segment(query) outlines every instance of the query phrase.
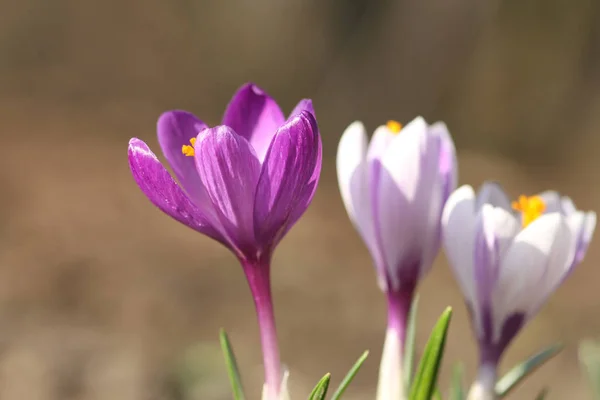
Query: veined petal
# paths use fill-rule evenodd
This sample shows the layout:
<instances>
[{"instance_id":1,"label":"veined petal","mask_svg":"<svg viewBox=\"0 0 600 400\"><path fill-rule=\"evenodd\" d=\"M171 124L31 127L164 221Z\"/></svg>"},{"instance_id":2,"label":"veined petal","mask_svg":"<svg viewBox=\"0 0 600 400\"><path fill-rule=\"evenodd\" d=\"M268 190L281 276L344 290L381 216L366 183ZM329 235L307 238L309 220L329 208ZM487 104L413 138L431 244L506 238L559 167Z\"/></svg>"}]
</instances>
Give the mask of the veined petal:
<instances>
[{"instance_id":1,"label":"veined petal","mask_svg":"<svg viewBox=\"0 0 600 400\"><path fill-rule=\"evenodd\" d=\"M303 99L299 101L299 102L290 114L288 118L288 122L290 120L304 111L306 111L312 114L315 118L316 120L316 115L314 109L311 99Z\"/></svg>"},{"instance_id":2,"label":"veined petal","mask_svg":"<svg viewBox=\"0 0 600 400\"><path fill-rule=\"evenodd\" d=\"M456 152L454 144L446 126L443 122L437 122L429 127L428 140L436 145L430 146L432 153L426 157L428 174L424 175L421 182L425 187L421 189L421 193L425 200L416 200L417 204L422 204L422 212L426 217L426 223L422 226L425 228L422 241L422 263L421 274L426 273L431 267L439 251L441 239L441 217L444 205L452 192L456 189L457 177L457 171ZM439 150L439 155L434 153L436 146ZM430 188L430 194L427 193Z\"/></svg>"},{"instance_id":3,"label":"veined petal","mask_svg":"<svg viewBox=\"0 0 600 400\"><path fill-rule=\"evenodd\" d=\"M342 199L350 219L365 242L373 242L373 223L370 202L370 193L367 173L368 171L366 160L368 141L365 126L359 121L355 121L346 128L339 142L336 159L338 182Z\"/></svg>"},{"instance_id":4,"label":"veined petal","mask_svg":"<svg viewBox=\"0 0 600 400\"><path fill-rule=\"evenodd\" d=\"M278 128L285 122L285 118L280 108L274 99L256 85L250 83L244 85L235 93L226 110L223 119L223 125L229 126L239 135L247 139L254 149L259 161L262 163L269 147L270 143Z\"/></svg>"},{"instance_id":5,"label":"veined petal","mask_svg":"<svg viewBox=\"0 0 600 400\"><path fill-rule=\"evenodd\" d=\"M389 147L390 143L396 136L400 134L392 132L386 125L382 125L377 128L374 132L369 145L367 155L367 160L371 161L376 160L380 160L383 155Z\"/></svg>"},{"instance_id":6,"label":"veined petal","mask_svg":"<svg viewBox=\"0 0 600 400\"><path fill-rule=\"evenodd\" d=\"M475 307L476 297L476 292L474 266L474 246L476 222L475 194L472 187L468 185L463 185L451 194L444 208L442 216L442 236L445 252L454 275L468 304Z\"/></svg>"},{"instance_id":7,"label":"veined petal","mask_svg":"<svg viewBox=\"0 0 600 400\"><path fill-rule=\"evenodd\" d=\"M552 213L543 215L531 223L517 235L508 249L502 261L497 285L493 295L493 301L495 306L496 338L500 336L499 330L505 318L516 313L522 313L531 317L541 306L567 273L570 260L572 259L575 246L571 231L564 217L558 213Z\"/></svg>"},{"instance_id":8,"label":"veined petal","mask_svg":"<svg viewBox=\"0 0 600 400\"><path fill-rule=\"evenodd\" d=\"M474 254L474 277L476 284L476 291L477 301L472 305L475 319L475 323L479 330L480 336L491 338L493 334L492 329L493 325L494 305L492 298L493 291L499 276L499 269L502 258L520 229L520 224L512 213L500 207L495 207L488 203L484 203L478 213L475 231Z\"/></svg>"},{"instance_id":9,"label":"veined petal","mask_svg":"<svg viewBox=\"0 0 600 400\"><path fill-rule=\"evenodd\" d=\"M439 170L443 183L443 197L445 202L451 193L456 189L458 172L455 146L451 136L445 123L441 122L437 122L430 126L429 129L430 134L437 136L441 139Z\"/></svg>"},{"instance_id":10,"label":"veined petal","mask_svg":"<svg viewBox=\"0 0 600 400\"><path fill-rule=\"evenodd\" d=\"M596 222L596 214L593 212L588 212L576 211L566 217L572 234L576 241L575 250L572 263L570 268L571 272L573 268L581 262L584 258L594 233Z\"/></svg>"},{"instance_id":11,"label":"veined petal","mask_svg":"<svg viewBox=\"0 0 600 400\"><path fill-rule=\"evenodd\" d=\"M503 189L501 185L496 182L490 181L484 182L479 190L477 197L477 209L479 209L486 203L491 205L495 207L499 207L512 213L511 202L506 194Z\"/></svg>"},{"instance_id":12,"label":"veined petal","mask_svg":"<svg viewBox=\"0 0 600 400\"><path fill-rule=\"evenodd\" d=\"M134 138L129 141L128 153L129 165L135 181L143 192L153 204L165 213L181 223L218 241L225 244L223 236L212 226L204 213L189 199L185 193L177 184L155 155L143 141Z\"/></svg>"},{"instance_id":13,"label":"veined petal","mask_svg":"<svg viewBox=\"0 0 600 400\"><path fill-rule=\"evenodd\" d=\"M197 171L193 157L189 157L183 154L182 147L191 144L190 140L196 138L201 131L207 128L207 125L190 113L185 111L175 110L163 113L159 118L157 124L158 140L164 155L171 166L175 175L190 198L200 207L212 207L204 186L201 181Z\"/></svg>"},{"instance_id":14,"label":"veined petal","mask_svg":"<svg viewBox=\"0 0 600 400\"><path fill-rule=\"evenodd\" d=\"M439 138L428 134L426 122L421 118L417 118L411 122L393 139L381 159L382 165L377 190L378 194L377 217L379 236L378 240L384 252L394 290L405 281L415 281L423 272L420 267L430 267L423 264L423 252L428 231L439 227L439 220L433 222L430 215L432 209L441 209L441 183L439 179L439 158L441 143Z\"/></svg>"},{"instance_id":15,"label":"veined petal","mask_svg":"<svg viewBox=\"0 0 600 400\"><path fill-rule=\"evenodd\" d=\"M277 243L295 221L292 217L302 215L313 197L307 198L307 194L313 195L317 181L310 185L311 179L315 170L319 152L319 134L317 124L312 113L303 111L279 129L272 142L267 153L258 182L254 207L254 224L257 240L269 247Z\"/></svg>"},{"instance_id":16,"label":"veined petal","mask_svg":"<svg viewBox=\"0 0 600 400\"><path fill-rule=\"evenodd\" d=\"M232 245L245 255L256 250L255 242L253 217L254 197L260 172L260 164L249 142L244 137L237 135L229 126L218 126L203 131L198 135L195 145L195 160L202 182L206 188L209 197L226 234L232 240Z\"/></svg>"}]
</instances>

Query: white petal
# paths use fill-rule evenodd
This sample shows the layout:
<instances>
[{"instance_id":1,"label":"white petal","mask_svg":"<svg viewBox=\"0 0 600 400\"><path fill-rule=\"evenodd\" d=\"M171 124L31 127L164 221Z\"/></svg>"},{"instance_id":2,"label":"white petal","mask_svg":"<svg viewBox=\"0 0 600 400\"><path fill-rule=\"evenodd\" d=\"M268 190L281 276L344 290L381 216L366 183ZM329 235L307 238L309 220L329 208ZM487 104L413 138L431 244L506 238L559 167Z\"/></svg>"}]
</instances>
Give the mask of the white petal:
<instances>
[{"instance_id":1,"label":"white petal","mask_svg":"<svg viewBox=\"0 0 600 400\"><path fill-rule=\"evenodd\" d=\"M584 241L585 241L589 244L592 240L596 225L597 220L597 216L595 212L587 212L586 215L586 222L584 227L583 234L582 236Z\"/></svg>"},{"instance_id":2,"label":"white petal","mask_svg":"<svg viewBox=\"0 0 600 400\"><path fill-rule=\"evenodd\" d=\"M564 217L558 213L544 214L534 221L517 235L510 246L501 264L499 277L496 288L493 294L495 329L496 340L499 336L502 321L508 316L520 311L530 316L540 307L562 279L568 268L568 263L572 258L574 250L574 241L569 227Z\"/></svg>"},{"instance_id":3,"label":"white petal","mask_svg":"<svg viewBox=\"0 0 600 400\"><path fill-rule=\"evenodd\" d=\"M442 239L446 255L449 261L451 268L467 302L474 305L475 297L474 264L474 242L476 215L475 206L475 194L472 187L468 185L464 185L451 194L444 208L442 216Z\"/></svg>"},{"instance_id":4,"label":"white petal","mask_svg":"<svg viewBox=\"0 0 600 400\"><path fill-rule=\"evenodd\" d=\"M360 122L356 121L347 128L340 139L336 158L338 182L342 198L350 219L365 240L372 237L372 223L370 215L369 187L368 182L366 156L367 148L367 137L364 125Z\"/></svg>"},{"instance_id":5,"label":"white petal","mask_svg":"<svg viewBox=\"0 0 600 400\"><path fill-rule=\"evenodd\" d=\"M477 209L481 208L483 204L487 203L495 207L500 207L512 213L511 203L508 197L502 188L501 185L496 182L490 181L485 181L482 185L478 192L477 199Z\"/></svg>"},{"instance_id":6,"label":"white petal","mask_svg":"<svg viewBox=\"0 0 600 400\"><path fill-rule=\"evenodd\" d=\"M426 144L427 134L427 126L425 122L420 116L412 121L398 134L393 138L384 154L382 158L382 163L384 167L390 174L396 185L406 197L408 201L412 201L416 194L417 185L420 178L421 167L420 162L422 153Z\"/></svg>"}]
</instances>

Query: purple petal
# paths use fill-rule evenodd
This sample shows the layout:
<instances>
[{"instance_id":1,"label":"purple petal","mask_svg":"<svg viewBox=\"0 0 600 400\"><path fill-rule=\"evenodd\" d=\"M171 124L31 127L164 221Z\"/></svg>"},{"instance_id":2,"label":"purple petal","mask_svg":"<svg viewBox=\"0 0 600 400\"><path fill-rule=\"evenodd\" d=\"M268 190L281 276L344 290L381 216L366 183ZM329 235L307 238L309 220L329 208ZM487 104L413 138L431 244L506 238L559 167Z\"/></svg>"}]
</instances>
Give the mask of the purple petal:
<instances>
[{"instance_id":1,"label":"purple petal","mask_svg":"<svg viewBox=\"0 0 600 400\"><path fill-rule=\"evenodd\" d=\"M305 211L312 199L317 185L320 172L321 144L317 124L313 115L307 111L303 111L279 129L270 147L264 162L257 189L254 216L256 235L259 241L268 246L274 246Z\"/></svg>"},{"instance_id":2,"label":"purple petal","mask_svg":"<svg viewBox=\"0 0 600 400\"><path fill-rule=\"evenodd\" d=\"M226 110L223 119L223 125L229 126L239 135L245 138L249 141L257 155L258 159L262 162L268 150L270 143L278 128L285 122L285 118L276 101L256 85L250 83L243 86L235 93Z\"/></svg>"},{"instance_id":3,"label":"purple petal","mask_svg":"<svg viewBox=\"0 0 600 400\"><path fill-rule=\"evenodd\" d=\"M249 142L243 137L236 134L229 126L218 126L203 131L198 136L195 146L195 162L201 178L218 217L233 246L243 255L248 257L255 249L253 218L254 198L261 166Z\"/></svg>"},{"instance_id":4,"label":"purple petal","mask_svg":"<svg viewBox=\"0 0 600 400\"><path fill-rule=\"evenodd\" d=\"M306 111L312 114L315 118L316 120L316 115L314 109L311 99L302 99L296 106L290 114L287 121L289 121L294 117L298 115L304 111Z\"/></svg>"},{"instance_id":5,"label":"purple petal","mask_svg":"<svg viewBox=\"0 0 600 400\"><path fill-rule=\"evenodd\" d=\"M177 178L187 193L198 206L204 208L205 205L211 205L207 194L198 174L193 157L188 157L182 153L182 146L187 145L191 145L190 140L197 137L199 132L207 128L207 125L190 113L185 111L174 110L163 113L159 118L157 124L157 130L159 143L165 156Z\"/></svg>"},{"instance_id":6,"label":"purple petal","mask_svg":"<svg viewBox=\"0 0 600 400\"><path fill-rule=\"evenodd\" d=\"M225 243L223 236L212 226L204 213L194 204L177 184L155 155L143 141L134 138L129 141L128 153L129 165L135 181L143 192L153 204L165 213L180 222L197 231L207 235L221 243Z\"/></svg>"}]
</instances>

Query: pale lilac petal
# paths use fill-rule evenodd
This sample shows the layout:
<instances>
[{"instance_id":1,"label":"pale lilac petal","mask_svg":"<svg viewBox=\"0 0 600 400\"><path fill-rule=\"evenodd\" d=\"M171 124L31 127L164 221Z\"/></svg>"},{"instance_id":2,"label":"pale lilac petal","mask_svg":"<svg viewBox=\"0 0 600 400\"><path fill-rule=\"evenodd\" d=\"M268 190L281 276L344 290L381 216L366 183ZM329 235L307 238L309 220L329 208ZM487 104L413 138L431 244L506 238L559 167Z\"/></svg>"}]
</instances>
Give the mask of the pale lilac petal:
<instances>
[{"instance_id":1,"label":"pale lilac petal","mask_svg":"<svg viewBox=\"0 0 600 400\"><path fill-rule=\"evenodd\" d=\"M440 144L438 140L427 135L427 126L423 119L417 118L406 126L391 142L381 159L382 165L377 189L378 193L377 218L379 236L378 240L385 254L385 259L390 275L390 282L396 291L403 283L409 284L419 278L422 261L422 242L425 230L430 228L427 213L432 201L439 201L439 195L433 192L442 191L437 180Z\"/></svg>"},{"instance_id":2,"label":"pale lilac petal","mask_svg":"<svg viewBox=\"0 0 600 400\"><path fill-rule=\"evenodd\" d=\"M550 213L555 212L564 213L562 205L562 199L559 193L555 191L548 190L537 195L542 198L544 203L545 207L544 213Z\"/></svg>"},{"instance_id":3,"label":"pale lilac petal","mask_svg":"<svg viewBox=\"0 0 600 400\"><path fill-rule=\"evenodd\" d=\"M512 208L510 200L503 189L501 185L496 182L490 181L485 181L482 185L478 192L477 199L477 208L479 209L485 204L489 204L495 207L499 207L512 213Z\"/></svg>"},{"instance_id":4,"label":"pale lilac petal","mask_svg":"<svg viewBox=\"0 0 600 400\"><path fill-rule=\"evenodd\" d=\"M223 236L210 224L205 214L189 199L185 193L177 184L166 169L162 165L155 155L143 141L134 138L129 141L128 153L129 165L135 181L143 192L153 204L165 213L180 222L197 231L207 235L216 240L225 243Z\"/></svg>"},{"instance_id":5,"label":"pale lilac petal","mask_svg":"<svg viewBox=\"0 0 600 400\"><path fill-rule=\"evenodd\" d=\"M245 138L236 134L229 126L218 126L203 131L198 136L195 146L195 160L202 182L206 188L217 215L226 233L235 247L246 256L248 252L255 250L254 224L253 219L254 197L260 171L260 164L251 146Z\"/></svg>"},{"instance_id":6,"label":"pale lilac petal","mask_svg":"<svg viewBox=\"0 0 600 400\"><path fill-rule=\"evenodd\" d=\"M258 183L254 208L254 223L257 240L268 247L275 245L296 221L306 210L311 200L317 182L311 182L317 164L319 152L319 133L316 121L310 112L303 111L281 127L277 132L266 155Z\"/></svg>"},{"instance_id":7,"label":"pale lilac petal","mask_svg":"<svg viewBox=\"0 0 600 400\"><path fill-rule=\"evenodd\" d=\"M385 152L389 149L389 146L393 139L397 137L401 133L396 133L391 131L386 125L382 125L377 128L374 132L369 145L367 155L367 160L371 162L376 160L380 162L381 158Z\"/></svg>"},{"instance_id":8,"label":"pale lilac petal","mask_svg":"<svg viewBox=\"0 0 600 400\"><path fill-rule=\"evenodd\" d=\"M596 222L596 214L593 212L586 212L576 211L572 214L567 216L567 221L574 237L576 238L576 246L573 260L570 267L571 272L584 258L594 233Z\"/></svg>"},{"instance_id":9,"label":"pale lilac petal","mask_svg":"<svg viewBox=\"0 0 600 400\"><path fill-rule=\"evenodd\" d=\"M190 113L185 111L174 110L163 113L158 119L157 126L158 140L162 150L175 175L188 195L198 206L203 208L212 206L205 189L201 181L195 166L194 157L185 156L182 152L183 145L191 145L190 139L196 138L201 131L207 128L207 125Z\"/></svg>"},{"instance_id":10,"label":"pale lilac petal","mask_svg":"<svg viewBox=\"0 0 600 400\"><path fill-rule=\"evenodd\" d=\"M366 168L366 175L367 187L363 193L357 194L364 189L358 187L354 190L357 192L356 196L368 196L361 202L370 204L370 210L365 210L364 220L369 220L372 226L367 228L371 230L370 239L365 239L378 270L378 282L381 289L386 292L390 274L388 262L385 255L385 250L382 243L381 230L379 219L379 201L380 193L379 189L382 173L382 164L381 159L392 141L398 134L391 131L385 124L377 128L374 133L368 146L366 158L366 165L362 168Z\"/></svg>"},{"instance_id":11,"label":"pale lilac petal","mask_svg":"<svg viewBox=\"0 0 600 400\"><path fill-rule=\"evenodd\" d=\"M285 117L280 108L274 99L256 85L250 83L243 86L235 93L226 110L223 119L223 125L229 126L239 135L247 139L252 146L261 164L264 159L271 141L277 130L285 121Z\"/></svg>"},{"instance_id":12,"label":"pale lilac petal","mask_svg":"<svg viewBox=\"0 0 600 400\"><path fill-rule=\"evenodd\" d=\"M493 301L495 309L495 337L500 338L500 329L505 318L516 313L522 313L531 317L541 306L555 289L568 271L568 265L573 256L574 248L574 240L569 227L564 217L557 213L543 215L531 223L517 235L508 249L501 263L497 286L493 294Z\"/></svg>"},{"instance_id":13,"label":"pale lilac petal","mask_svg":"<svg viewBox=\"0 0 600 400\"><path fill-rule=\"evenodd\" d=\"M474 306L475 316L475 324L478 328L480 336L493 337L492 327L494 323L495 308L492 299L493 290L499 277L500 265L501 261L513 240L520 230L520 223L512 213L500 207L495 207L488 203L484 203L479 212L476 224L476 228L474 248L474 276L476 284L476 290L477 300Z\"/></svg>"},{"instance_id":14,"label":"pale lilac petal","mask_svg":"<svg viewBox=\"0 0 600 400\"><path fill-rule=\"evenodd\" d=\"M577 211L577 209L572 199L567 196L563 196L561 200L561 204L562 212L566 215L568 216Z\"/></svg>"},{"instance_id":15,"label":"pale lilac petal","mask_svg":"<svg viewBox=\"0 0 600 400\"><path fill-rule=\"evenodd\" d=\"M470 185L464 185L453 192L446 203L442 216L442 237L445 253L455 277L468 304L475 308L476 302L476 286L474 268L474 246L476 223L475 193Z\"/></svg>"},{"instance_id":16,"label":"pale lilac petal","mask_svg":"<svg viewBox=\"0 0 600 400\"><path fill-rule=\"evenodd\" d=\"M441 140L439 170L443 184L443 198L445 202L452 192L456 189L458 176L458 170L455 145L445 123L441 122L437 122L429 127L430 134L438 136Z\"/></svg>"},{"instance_id":17,"label":"pale lilac petal","mask_svg":"<svg viewBox=\"0 0 600 400\"><path fill-rule=\"evenodd\" d=\"M422 243L423 252L421 274L425 274L431 267L439 251L441 240L441 229L440 222L443 208L451 192L455 190L457 181L457 164L454 144L445 124L440 122L429 126L429 141L434 144L427 147L431 150L431 159L428 159L428 176L423 176L424 187L420 190L426 200L416 201L423 206L422 212L426 217L427 222L423 225L424 229ZM434 154L436 145L439 150L436 161ZM428 187L431 192L428 196L428 192Z\"/></svg>"}]
</instances>

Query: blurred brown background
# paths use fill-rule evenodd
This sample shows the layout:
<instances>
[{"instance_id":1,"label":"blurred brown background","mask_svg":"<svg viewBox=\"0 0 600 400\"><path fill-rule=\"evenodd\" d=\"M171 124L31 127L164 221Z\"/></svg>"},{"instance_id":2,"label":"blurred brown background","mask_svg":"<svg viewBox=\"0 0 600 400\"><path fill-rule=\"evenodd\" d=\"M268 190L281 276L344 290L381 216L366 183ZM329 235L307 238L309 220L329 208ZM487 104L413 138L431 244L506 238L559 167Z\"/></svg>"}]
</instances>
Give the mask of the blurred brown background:
<instances>
[{"instance_id":1,"label":"blurred brown background","mask_svg":"<svg viewBox=\"0 0 600 400\"><path fill-rule=\"evenodd\" d=\"M0 238L0 400L230 399L217 337L220 326L229 329L250 393L258 398L262 369L252 303L239 266L225 249L179 224L154 209L134 184L127 166L126 149L130 136L140 137L158 151L154 126L161 111L178 107L192 111L210 124L217 124L230 97L243 82L254 81L273 95L288 113L300 97L313 98L326 150L320 188L311 209L277 249L273 279L282 356L292 370L291 383L296 398L305 398L311 386L328 370L336 383L365 348L372 354L348 393L347 399L373 399L385 321L384 301L377 288L367 252L348 221L337 190L333 155L341 132L353 120L362 119L371 130L391 118L406 122L420 113L430 121L446 120L459 149L460 182L478 185L485 179L501 180L512 196L554 188L571 195L582 209L597 209L600 199L597 171L600 167L600 2L593 0L482 1L478 0L21 0L0 0ZM581 338L600 336L598 246L592 244L586 261L510 348L502 371L541 346L561 339L567 347L560 357L541 369L512 399L532 399L545 384L552 388L548 399L587 399L589 394L577 364L576 346ZM420 347L439 313L449 304L455 308L442 382L458 359L465 361L470 379L477 358L462 301L442 255L421 288ZM200 382L193 397L178 393L174 372L183 357L200 365Z\"/></svg>"}]
</instances>

